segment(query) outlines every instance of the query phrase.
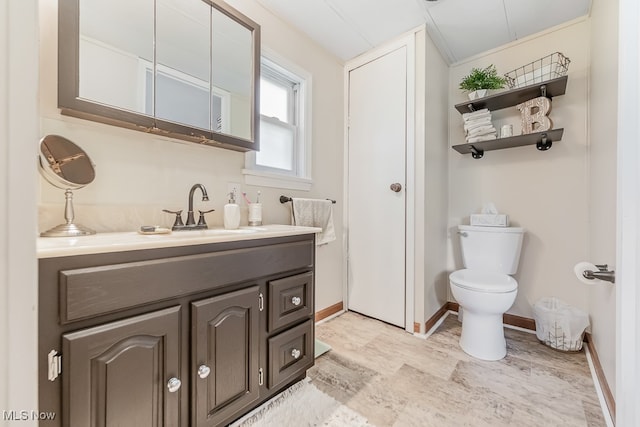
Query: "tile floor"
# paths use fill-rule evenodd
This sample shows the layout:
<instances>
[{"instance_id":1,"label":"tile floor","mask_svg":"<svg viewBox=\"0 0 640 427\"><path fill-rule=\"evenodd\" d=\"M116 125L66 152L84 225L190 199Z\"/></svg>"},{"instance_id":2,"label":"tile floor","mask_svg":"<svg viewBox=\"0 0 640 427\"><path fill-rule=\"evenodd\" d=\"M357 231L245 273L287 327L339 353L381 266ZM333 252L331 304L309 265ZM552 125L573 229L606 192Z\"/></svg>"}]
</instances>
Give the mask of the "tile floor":
<instances>
[{"instance_id":1,"label":"tile floor","mask_svg":"<svg viewBox=\"0 0 640 427\"><path fill-rule=\"evenodd\" d=\"M588 366L585 353L563 353L541 345L533 334L506 328L508 354L502 361L490 362L473 359L459 348L458 343L461 327L455 315L449 315L434 333L426 340L415 337L398 328L352 312L348 312L316 327L316 337L332 346L332 350L316 359L316 365L307 373L316 387L367 418L374 426L494 426L606 426Z\"/></svg>"}]
</instances>

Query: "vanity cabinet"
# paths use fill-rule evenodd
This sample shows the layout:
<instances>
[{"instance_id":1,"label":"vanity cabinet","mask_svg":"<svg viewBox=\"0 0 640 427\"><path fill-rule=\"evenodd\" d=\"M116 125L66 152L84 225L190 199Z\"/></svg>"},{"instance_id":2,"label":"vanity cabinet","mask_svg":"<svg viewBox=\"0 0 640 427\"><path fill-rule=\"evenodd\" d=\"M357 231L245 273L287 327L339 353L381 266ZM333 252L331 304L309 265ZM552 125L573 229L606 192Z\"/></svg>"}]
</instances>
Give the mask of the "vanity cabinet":
<instances>
[{"instance_id":1,"label":"vanity cabinet","mask_svg":"<svg viewBox=\"0 0 640 427\"><path fill-rule=\"evenodd\" d=\"M56 420L39 422L48 426L213 426L226 425L305 376L314 361L314 270L315 242L313 234L123 252L39 259L39 410L56 412Z\"/></svg>"}]
</instances>

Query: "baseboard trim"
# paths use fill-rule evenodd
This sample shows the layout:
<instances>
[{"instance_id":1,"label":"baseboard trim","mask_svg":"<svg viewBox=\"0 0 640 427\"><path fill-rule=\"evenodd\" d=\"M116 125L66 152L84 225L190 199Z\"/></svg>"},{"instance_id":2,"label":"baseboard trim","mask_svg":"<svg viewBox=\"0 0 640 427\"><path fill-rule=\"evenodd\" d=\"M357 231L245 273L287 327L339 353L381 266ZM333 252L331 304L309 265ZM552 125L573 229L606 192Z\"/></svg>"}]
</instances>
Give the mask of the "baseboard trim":
<instances>
[{"instance_id":1,"label":"baseboard trim","mask_svg":"<svg viewBox=\"0 0 640 427\"><path fill-rule=\"evenodd\" d=\"M596 375L600 385L608 411L615 426L615 400L605 376L604 371L598 357L596 349L590 334L585 332L584 340L589 350ZM534 331L536 330L535 324L535 320L528 318L510 314L503 315L503 323L508 325L522 328ZM447 310L458 312L459 308L459 304L455 302L449 302L446 304ZM441 308L438 313L442 310Z\"/></svg>"},{"instance_id":2,"label":"baseboard trim","mask_svg":"<svg viewBox=\"0 0 640 427\"><path fill-rule=\"evenodd\" d=\"M432 316L425 322L425 329L424 333L428 333L435 325L446 313L449 309L449 307L448 309L450 303L446 303ZM415 327L414 330L415 332ZM421 331L416 331L419 332Z\"/></svg>"},{"instance_id":3,"label":"baseboard trim","mask_svg":"<svg viewBox=\"0 0 640 427\"><path fill-rule=\"evenodd\" d=\"M315 315L315 322L317 322L326 318L343 310L343 302L341 301L337 303L316 312Z\"/></svg>"},{"instance_id":4,"label":"baseboard trim","mask_svg":"<svg viewBox=\"0 0 640 427\"><path fill-rule=\"evenodd\" d=\"M612 421L615 426L615 399L607 381L592 338L590 333L585 333L584 340L589 350L596 375L600 385L604 399Z\"/></svg>"}]
</instances>

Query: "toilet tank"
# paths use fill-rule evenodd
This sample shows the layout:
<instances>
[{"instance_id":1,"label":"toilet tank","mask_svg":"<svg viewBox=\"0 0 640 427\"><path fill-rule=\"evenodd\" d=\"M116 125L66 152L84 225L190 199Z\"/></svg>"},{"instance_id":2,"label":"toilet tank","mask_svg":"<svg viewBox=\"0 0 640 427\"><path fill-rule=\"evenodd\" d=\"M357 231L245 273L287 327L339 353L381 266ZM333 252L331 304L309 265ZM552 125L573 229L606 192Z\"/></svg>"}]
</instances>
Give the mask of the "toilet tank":
<instances>
[{"instance_id":1,"label":"toilet tank","mask_svg":"<svg viewBox=\"0 0 640 427\"><path fill-rule=\"evenodd\" d=\"M463 262L465 267L471 269L495 272L511 275L517 272L524 233L524 229L519 227L487 227L459 225L458 230L460 239Z\"/></svg>"}]
</instances>

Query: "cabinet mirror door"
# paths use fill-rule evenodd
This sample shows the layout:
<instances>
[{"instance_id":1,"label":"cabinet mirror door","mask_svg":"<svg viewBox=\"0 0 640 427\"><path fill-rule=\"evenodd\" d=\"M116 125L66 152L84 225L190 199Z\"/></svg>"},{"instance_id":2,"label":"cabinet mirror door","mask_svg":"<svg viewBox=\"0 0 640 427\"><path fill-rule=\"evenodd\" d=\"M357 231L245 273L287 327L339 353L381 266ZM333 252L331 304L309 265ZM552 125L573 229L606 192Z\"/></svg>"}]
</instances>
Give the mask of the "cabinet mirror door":
<instances>
[{"instance_id":1,"label":"cabinet mirror door","mask_svg":"<svg viewBox=\"0 0 640 427\"><path fill-rule=\"evenodd\" d=\"M156 118L205 130L211 130L209 94L211 86L211 52L208 41L211 29L210 24L211 6L201 1L167 0L156 0L156 61L154 74L153 63L149 63L146 72L145 85L151 89L155 87L146 97L147 112L154 114Z\"/></svg>"},{"instance_id":2,"label":"cabinet mirror door","mask_svg":"<svg viewBox=\"0 0 640 427\"><path fill-rule=\"evenodd\" d=\"M152 115L152 111L147 111L145 103L147 88L144 82L144 64L152 64L154 60L154 0L140 0L133 2L126 0L99 1L93 0L78 0L79 19L78 56L78 99L136 113ZM63 52L74 43L68 38L61 38L60 47ZM65 18L65 10L60 10L61 18ZM67 60L60 57L61 62Z\"/></svg>"},{"instance_id":3,"label":"cabinet mirror door","mask_svg":"<svg viewBox=\"0 0 640 427\"><path fill-rule=\"evenodd\" d=\"M213 89L211 95L211 99L213 119L213 130L217 132L228 133L244 139L251 139L252 133L252 101L253 79L251 73L253 58L251 54L252 36L250 31L246 27L238 26L233 19L217 10L212 8L212 28L211 41L213 61L212 66Z\"/></svg>"},{"instance_id":4,"label":"cabinet mirror door","mask_svg":"<svg viewBox=\"0 0 640 427\"><path fill-rule=\"evenodd\" d=\"M59 106L64 114L198 142L242 151L259 149L256 124L259 65L259 26L220 0L59 0Z\"/></svg>"}]
</instances>

